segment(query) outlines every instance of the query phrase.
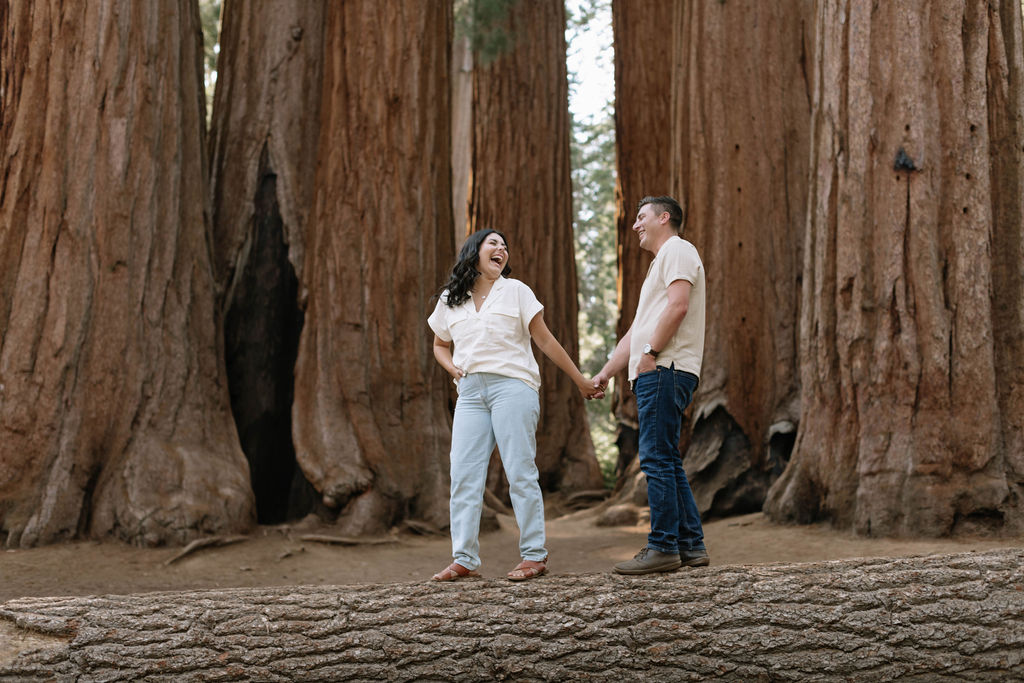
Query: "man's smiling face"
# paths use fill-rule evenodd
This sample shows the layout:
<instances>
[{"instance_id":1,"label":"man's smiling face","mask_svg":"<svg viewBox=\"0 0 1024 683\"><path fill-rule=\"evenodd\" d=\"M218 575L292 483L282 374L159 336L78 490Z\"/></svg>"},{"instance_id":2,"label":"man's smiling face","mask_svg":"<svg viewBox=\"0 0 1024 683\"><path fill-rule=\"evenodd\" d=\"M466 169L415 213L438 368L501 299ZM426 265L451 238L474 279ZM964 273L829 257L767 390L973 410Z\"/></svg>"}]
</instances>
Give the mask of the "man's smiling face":
<instances>
[{"instance_id":1,"label":"man's smiling face","mask_svg":"<svg viewBox=\"0 0 1024 683\"><path fill-rule=\"evenodd\" d=\"M638 235L640 247L653 252L653 245L658 239L668 221L662 221L661 217L668 212L658 212L659 206L652 204L644 204L639 210L632 228Z\"/></svg>"}]
</instances>

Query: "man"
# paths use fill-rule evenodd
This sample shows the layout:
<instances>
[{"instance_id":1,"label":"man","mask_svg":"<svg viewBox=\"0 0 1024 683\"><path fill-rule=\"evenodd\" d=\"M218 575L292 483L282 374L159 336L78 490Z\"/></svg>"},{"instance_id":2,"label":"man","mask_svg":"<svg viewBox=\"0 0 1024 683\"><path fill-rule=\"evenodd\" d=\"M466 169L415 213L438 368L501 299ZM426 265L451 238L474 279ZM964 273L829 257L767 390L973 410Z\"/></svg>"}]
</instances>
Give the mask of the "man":
<instances>
[{"instance_id":1,"label":"man","mask_svg":"<svg viewBox=\"0 0 1024 683\"><path fill-rule=\"evenodd\" d=\"M686 476L678 449L683 414L698 383L703 351L705 318L705 272L696 247L681 238L682 211L678 202L669 196L642 198L633 228L639 238L640 247L655 255L643 284L634 321L593 383L604 390L610 378L626 368L637 402L639 422L639 464L647 478L651 528L646 546L631 560L614 565L619 574L643 574L668 571L684 566L705 566L709 564L699 513Z\"/></svg>"}]
</instances>

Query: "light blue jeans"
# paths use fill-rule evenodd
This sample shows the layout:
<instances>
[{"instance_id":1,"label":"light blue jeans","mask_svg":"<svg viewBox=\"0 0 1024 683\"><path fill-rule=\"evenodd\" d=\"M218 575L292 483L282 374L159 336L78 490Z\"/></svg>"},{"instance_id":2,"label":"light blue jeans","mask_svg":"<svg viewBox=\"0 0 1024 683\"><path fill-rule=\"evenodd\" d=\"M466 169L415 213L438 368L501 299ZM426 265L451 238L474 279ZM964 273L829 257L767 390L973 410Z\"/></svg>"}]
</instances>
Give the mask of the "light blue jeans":
<instances>
[{"instance_id":1,"label":"light blue jeans","mask_svg":"<svg viewBox=\"0 0 1024 683\"><path fill-rule=\"evenodd\" d=\"M536 429L539 416L539 393L519 379L488 373L472 373L460 379L452 431L451 468L450 523L454 561L473 571L481 565L478 536L488 464L496 443L509 482L510 496L520 533L520 554L523 559L540 561L546 558L543 502L535 463L536 447Z\"/></svg>"}]
</instances>

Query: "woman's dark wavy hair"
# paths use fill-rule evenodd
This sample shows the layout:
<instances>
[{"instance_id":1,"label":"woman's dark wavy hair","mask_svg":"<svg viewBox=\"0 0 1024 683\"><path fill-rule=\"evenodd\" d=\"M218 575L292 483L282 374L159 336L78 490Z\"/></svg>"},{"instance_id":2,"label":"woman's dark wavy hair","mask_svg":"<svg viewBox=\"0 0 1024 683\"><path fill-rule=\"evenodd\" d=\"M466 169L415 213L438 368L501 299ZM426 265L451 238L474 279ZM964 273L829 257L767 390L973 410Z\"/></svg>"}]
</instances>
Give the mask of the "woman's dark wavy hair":
<instances>
[{"instance_id":1,"label":"woman's dark wavy hair","mask_svg":"<svg viewBox=\"0 0 1024 683\"><path fill-rule=\"evenodd\" d=\"M482 229L471 234L462 246L448 280L443 286L437 296L441 294L444 290L448 291L446 305L453 308L462 304L470 298L473 285L480 274L476 267L478 261L480 248L484 240L491 234L496 234L501 237L508 250L508 241L504 234L494 229ZM511 268L507 264L500 275L507 276L511 273Z\"/></svg>"}]
</instances>

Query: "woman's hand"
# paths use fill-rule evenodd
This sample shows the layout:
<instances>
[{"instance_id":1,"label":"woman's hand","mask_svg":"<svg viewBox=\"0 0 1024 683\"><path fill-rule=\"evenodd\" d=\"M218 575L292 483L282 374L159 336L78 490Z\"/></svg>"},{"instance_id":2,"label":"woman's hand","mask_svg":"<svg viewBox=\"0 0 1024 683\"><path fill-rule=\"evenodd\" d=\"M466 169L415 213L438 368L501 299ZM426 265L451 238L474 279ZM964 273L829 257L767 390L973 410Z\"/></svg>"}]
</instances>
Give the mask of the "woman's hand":
<instances>
[{"instance_id":1,"label":"woman's hand","mask_svg":"<svg viewBox=\"0 0 1024 683\"><path fill-rule=\"evenodd\" d=\"M454 364L452 359L451 342L442 340L435 334L432 348L436 360L456 382L467 375L465 371Z\"/></svg>"}]
</instances>

